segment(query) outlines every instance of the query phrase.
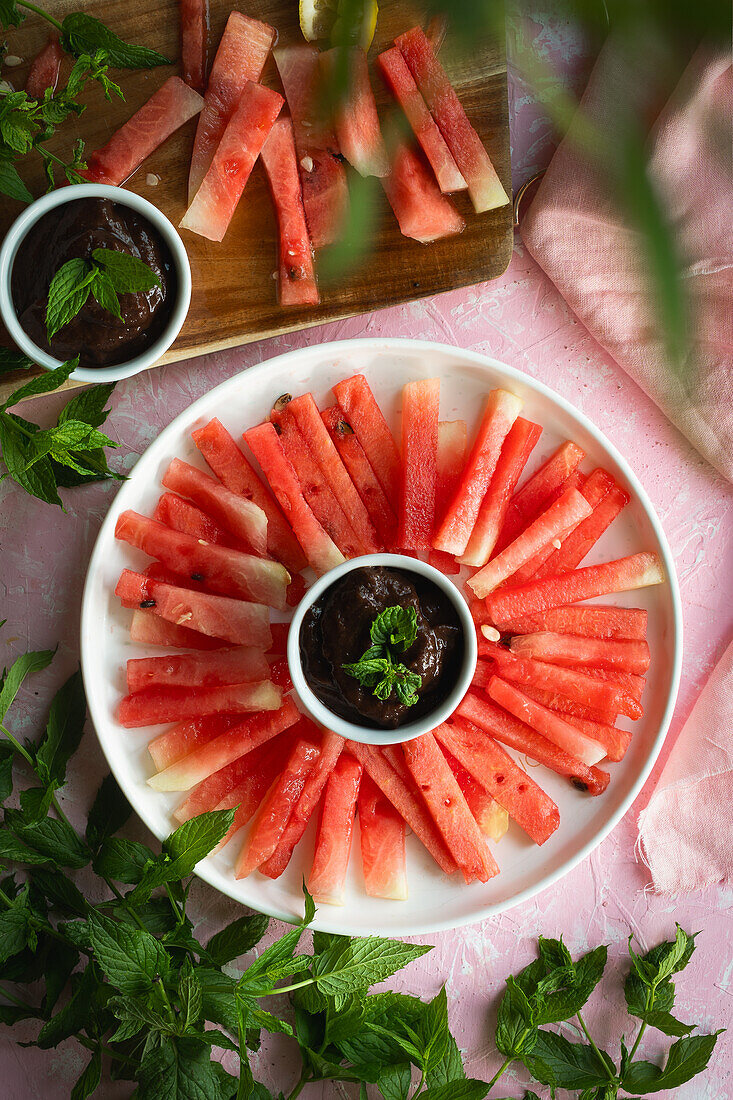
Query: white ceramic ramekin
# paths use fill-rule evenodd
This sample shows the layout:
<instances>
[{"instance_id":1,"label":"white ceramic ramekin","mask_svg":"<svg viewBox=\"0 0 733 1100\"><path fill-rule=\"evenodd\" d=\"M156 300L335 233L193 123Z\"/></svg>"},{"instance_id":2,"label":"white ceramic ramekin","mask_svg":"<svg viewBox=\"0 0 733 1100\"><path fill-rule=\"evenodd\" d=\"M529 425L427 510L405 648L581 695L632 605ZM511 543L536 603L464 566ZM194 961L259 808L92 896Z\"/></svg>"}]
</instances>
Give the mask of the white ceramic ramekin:
<instances>
[{"instance_id":1,"label":"white ceramic ramekin","mask_svg":"<svg viewBox=\"0 0 733 1100\"><path fill-rule=\"evenodd\" d=\"M132 376L152 366L171 346L183 325L191 301L191 270L185 247L176 229L166 216L145 198L119 187L97 184L77 184L54 190L33 202L18 216L9 229L0 249L0 315L13 341L28 357L47 370L54 370L62 362L36 346L20 325L13 303L11 285L13 267L21 242L39 219L54 208L82 198L104 198L128 207L145 217L161 235L171 252L177 281L176 299L167 326L146 351L126 362L106 367L79 367L71 375L72 379L86 383L116 381Z\"/></svg>"},{"instance_id":2,"label":"white ceramic ramekin","mask_svg":"<svg viewBox=\"0 0 733 1100\"><path fill-rule=\"evenodd\" d=\"M459 589L442 573L429 564L405 555L381 553L359 557L348 561L325 574L312 585L294 613L289 632L287 646L287 659L293 684L304 707L317 722L345 738L366 744L379 745L398 744L415 738L435 728L450 717L468 691L475 672L477 660L477 635L469 608ZM386 567L417 574L431 581L448 597L458 616L464 635L464 656L455 685L441 705L417 721L405 724L395 729L381 729L353 724L330 711L309 687L303 671L300 654L300 628L307 611L333 584L350 571L366 567Z\"/></svg>"}]
</instances>

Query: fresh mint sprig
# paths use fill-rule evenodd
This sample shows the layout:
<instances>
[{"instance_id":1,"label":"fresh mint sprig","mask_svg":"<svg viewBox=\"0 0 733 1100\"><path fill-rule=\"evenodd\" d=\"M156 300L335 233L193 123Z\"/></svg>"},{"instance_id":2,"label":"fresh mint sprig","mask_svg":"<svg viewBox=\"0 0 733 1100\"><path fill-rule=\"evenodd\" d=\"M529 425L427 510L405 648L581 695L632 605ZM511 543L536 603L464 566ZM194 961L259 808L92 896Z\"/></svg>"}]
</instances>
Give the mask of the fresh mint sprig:
<instances>
[{"instance_id":1,"label":"fresh mint sprig","mask_svg":"<svg viewBox=\"0 0 733 1100\"><path fill-rule=\"evenodd\" d=\"M62 265L54 275L50 283L46 314L47 337L49 341L79 313L91 294L100 306L122 321L122 316L118 294L145 292L160 284L159 278L146 263L131 254L103 248L93 249L92 259L72 258Z\"/></svg>"},{"instance_id":2,"label":"fresh mint sprig","mask_svg":"<svg viewBox=\"0 0 733 1100\"><path fill-rule=\"evenodd\" d=\"M385 702L395 693L402 705L411 706L418 702L418 691L422 683L422 677L394 658L398 654L407 650L414 644L417 636L417 616L415 607L403 608L397 604L383 610L375 619L370 628L371 647L355 662L342 665L347 674L358 680L361 685L373 689L373 695Z\"/></svg>"}]
</instances>

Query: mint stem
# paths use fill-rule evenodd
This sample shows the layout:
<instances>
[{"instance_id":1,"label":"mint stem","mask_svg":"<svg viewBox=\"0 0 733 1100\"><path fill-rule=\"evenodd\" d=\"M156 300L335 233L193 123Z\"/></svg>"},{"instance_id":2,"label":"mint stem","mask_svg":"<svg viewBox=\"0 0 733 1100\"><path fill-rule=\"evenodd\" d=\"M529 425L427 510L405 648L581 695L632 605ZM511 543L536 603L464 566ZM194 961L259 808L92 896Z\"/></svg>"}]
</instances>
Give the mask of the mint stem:
<instances>
[{"instance_id":1,"label":"mint stem","mask_svg":"<svg viewBox=\"0 0 733 1100\"><path fill-rule=\"evenodd\" d=\"M4 987L0 986L0 994L16 1006L36 1015L40 1015L40 1011L33 1006L28 1004L18 997L12 992Z\"/></svg>"},{"instance_id":2,"label":"mint stem","mask_svg":"<svg viewBox=\"0 0 733 1100\"><path fill-rule=\"evenodd\" d=\"M491 1090L496 1083L505 1072L515 1059L508 1057L488 1083L487 1092Z\"/></svg>"},{"instance_id":3,"label":"mint stem","mask_svg":"<svg viewBox=\"0 0 733 1100\"><path fill-rule=\"evenodd\" d=\"M53 25L61 32L63 29L62 23L56 19L43 9L27 0L17 0L18 6L25 8L31 11L45 19Z\"/></svg>"}]
</instances>

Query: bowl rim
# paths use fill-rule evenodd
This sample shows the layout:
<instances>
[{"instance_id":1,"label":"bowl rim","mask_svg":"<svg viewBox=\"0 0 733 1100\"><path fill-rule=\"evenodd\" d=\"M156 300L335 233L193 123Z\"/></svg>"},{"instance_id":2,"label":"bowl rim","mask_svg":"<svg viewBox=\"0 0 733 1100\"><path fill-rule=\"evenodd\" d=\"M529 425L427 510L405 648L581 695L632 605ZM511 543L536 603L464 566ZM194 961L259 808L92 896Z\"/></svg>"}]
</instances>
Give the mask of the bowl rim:
<instances>
[{"instance_id":1,"label":"bowl rim","mask_svg":"<svg viewBox=\"0 0 733 1100\"><path fill-rule=\"evenodd\" d=\"M59 188L31 202L12 223L0 247L0 315L12 340L23 353L45 370L52 371L62 365L62 361L40 348L32 341L20 324L12 299L12 271L21 244L33 226L49 211L81 198L106 198L126 206L147 218L165 240L171 252L177 278L177 294L168 324L155 341L144 352L125 362L104 367L77 367L69 377L76 382L105 382L122 380L149 368L169 349L181 330L189 309L192 291L191 268L185 246L178 231L165 214L146 198L124 188L105 184L82 183Z\"/></svg>"},{"instance_id":2,"label":"bowl rim","mask_svg":"<svg viewBox=\"0 0 733 1100\"><path fill-rule=\"evenodd\" d=\"M434 729L449 718L469 690L476 667L478 654L477 634L467 601L456 584L432 565L407 555L384 552L360 556L348 560L323 574L308 590L296 608L290 623L287 644L287 658L291 678L301 703L317 722L346 739L364 744L380 746L404 743ZM312 691L303 672L300 650L300 630L307 611L333 584L354 569L379 566L415 573L432 581L450 600L460 620L464 638L464 655L456 683L440 705L419 720L407 723L395 729L380 729L353 723L332 712Z\"/></svg>"}]
</instances>

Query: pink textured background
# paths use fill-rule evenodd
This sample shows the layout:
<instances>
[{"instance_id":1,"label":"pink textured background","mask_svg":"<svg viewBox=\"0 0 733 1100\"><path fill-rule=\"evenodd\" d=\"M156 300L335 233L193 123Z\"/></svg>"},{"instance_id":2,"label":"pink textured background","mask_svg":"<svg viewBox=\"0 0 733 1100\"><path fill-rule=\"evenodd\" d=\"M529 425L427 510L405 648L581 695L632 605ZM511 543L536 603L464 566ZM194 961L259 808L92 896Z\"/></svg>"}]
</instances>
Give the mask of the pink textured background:
<instances>
[{"instance_id":1,"label":"pink textured background","mask_svg":"<svg viewBox=\"0 0 733 1100\"><path fill-rule=\"evenodd\" d=\"M706 678L733 631L730 578L733 567L733 500L730 489L585 331L517 241L511 265L501 280L156 371L117 386L107 430L121 445L116 461L127 471L164 425L209 388L252 364L305 344L366 335L420 337L481 351L519 367L556 389L589 415L630 460L658 510L676 558L684 607L686 636L682 688L662 763ZM624 1018L619 976L625 972L626 938L632 931L643 949L672 934L677 919L690 931L702 930L693 969L679 981L678 1014L708 1030L727 1024L733 1005L730 885L678 900L656 897L647 890L648 876L634 855L637 817L658 775L661 763L631 811L600 847L557 886L495 920L429 938L436 949L402 976L400 987L428 997L446 981L452 1022L470 1075L489 1077L500 1063L492 1042L495 1007L505 977L533 958L537 934L562 935L573 954L602 942L611 945L608 981L589 1013L597 1040L615 1052ZM26 648L60 647L52 668L31 682L14 711L14 727L31 737L52 691L77 663L80 596L87 562L99 525L116 491L114 482L66 494L67 514L28 498L7 480L0 484L0 550L4 591L0 659L7 664ZM73 1042L49 1052L18 1048L3 1032L0 1042L4 1100L60 1100L68 1095L83 1063ZM509 19L508 36L510 59L520 47L539 50L577 90L583 86L593 53L564 19L549 16L541 21ZM518 77L509 73L515 187L548 162L555 141L542 107ZM66 810L80 820L106 768L90 729L66 794ZM725 1100L733 1094L731 1049L723 1036L708 1075L675 1091L678 1100ZM234 915L234 905L199 883L192 890L191 910L206 935ZM255 1076L288 1093L295 1070L280 1044L254 1057ZM353 1094L341 1085L314 1085L305 1094L315 1100ZM41 421L53 415L63 399L52 397L36 401L31 414ZM522 1096L521 1079L510 1073L495 1094ZM130 1087L106 1085L97 1094L106 1097L129 1096ZM652 1034L644 1049L652 1057L662 1046ZM141 824L133 821L129 833L145 838Z\"/></svg>"}]
</instances>

